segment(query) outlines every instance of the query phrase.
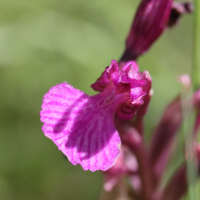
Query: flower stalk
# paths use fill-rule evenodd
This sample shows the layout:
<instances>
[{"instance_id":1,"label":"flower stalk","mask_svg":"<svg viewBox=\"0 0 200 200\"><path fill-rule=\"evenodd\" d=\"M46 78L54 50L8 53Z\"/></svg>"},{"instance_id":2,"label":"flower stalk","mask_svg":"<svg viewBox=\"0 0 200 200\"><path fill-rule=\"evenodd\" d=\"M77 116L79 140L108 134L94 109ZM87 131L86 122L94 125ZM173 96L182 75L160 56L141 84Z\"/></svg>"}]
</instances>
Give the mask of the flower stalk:
<instances>
[{"instance_id":1,"label":"flower stalk","mask_svg":"<svg viewBox=\"0 0 200 200\"><path fill-rule=\"evenodd\" d=\"M192 73L193 85L193 89L196 90L200 85L200 1L198 0L193 1L195 2L194 19L194 44L193 63L193 69Z\"/></svg>"}]
</instances>

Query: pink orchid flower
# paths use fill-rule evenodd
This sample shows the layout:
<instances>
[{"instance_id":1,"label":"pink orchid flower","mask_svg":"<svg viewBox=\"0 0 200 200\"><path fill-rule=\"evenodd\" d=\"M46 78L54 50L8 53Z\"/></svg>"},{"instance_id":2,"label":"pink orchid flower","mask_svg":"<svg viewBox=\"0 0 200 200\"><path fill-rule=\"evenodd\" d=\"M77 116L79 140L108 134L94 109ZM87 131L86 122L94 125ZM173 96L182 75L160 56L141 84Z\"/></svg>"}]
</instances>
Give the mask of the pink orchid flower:
<instances>
[{"instance_id":1,"label":"pink orchid flower","mask_svg":"<svg viewBox=\"0 0 200 200\"><path fill-rule=\"evenodd\" d=\"M101 76L92 86L92 88L101 92L96 95L90 96L66 83L59 84L51 88L45 95L43 101L41 114L41 120L44 124L42 128L45 135L52 140L67 157L72 164L81 164L84 170L89 170L93 171L98 170L106 170L113 166L120 153L120 149L121 141L117 130L114 123L114 118L116 114L120 119L130 119L135 115L137 110L143 103L143 99L146 93L145 86L150 78L149 72L144 72L142 73L138 71L138 66L135 61L130 62L120 70L116 61L112 60L111 65L105 69Z\"/></svg>"}]
</instances>

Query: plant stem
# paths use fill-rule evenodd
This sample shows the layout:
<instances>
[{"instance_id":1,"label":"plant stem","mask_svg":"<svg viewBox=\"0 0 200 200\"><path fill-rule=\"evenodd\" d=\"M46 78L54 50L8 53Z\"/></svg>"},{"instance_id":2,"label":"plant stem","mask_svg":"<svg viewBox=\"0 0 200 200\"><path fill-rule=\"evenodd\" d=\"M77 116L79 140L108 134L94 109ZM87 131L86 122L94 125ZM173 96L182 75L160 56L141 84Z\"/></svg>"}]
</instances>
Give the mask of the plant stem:
<instances>
[{"instance_id":1,"label":"plant stem","mask_svg":"<svg viewBox=\"0 0 200 200\"><path fill-rule=\"evenodd\" d=\"M196 90L199 86L200 88L200 1L198 0L194 0L194 9L195 7L194 14L194 44L194 49L193 66L193 70L192 74L193 82L193 89Z\"/></svg>"},{"instance_id":2,"label":"plant stem","mask_svg":"<svg viewBox=\"0 0 200 200\"><path fill-rule=\"evenodd\" d=\"M191 109L186 108L183 114L185 118L183 125L185 136L187 157L186 163L187 167L188 187L188 196L190 200L195 200L195 185L194 181L195 181L196 170L194 164L194 159L192 151L193 153L193 143L191 134L193 131L194 117L195 116L191 117L188 111ZM194 9L195 7L194 14L194 29L193 58L193 62L192 79L193 91L197 90L200 86L200 0L194 0ZM184 94L182 97L183 102L187 97Z\"/></svg>"}]
</instances>

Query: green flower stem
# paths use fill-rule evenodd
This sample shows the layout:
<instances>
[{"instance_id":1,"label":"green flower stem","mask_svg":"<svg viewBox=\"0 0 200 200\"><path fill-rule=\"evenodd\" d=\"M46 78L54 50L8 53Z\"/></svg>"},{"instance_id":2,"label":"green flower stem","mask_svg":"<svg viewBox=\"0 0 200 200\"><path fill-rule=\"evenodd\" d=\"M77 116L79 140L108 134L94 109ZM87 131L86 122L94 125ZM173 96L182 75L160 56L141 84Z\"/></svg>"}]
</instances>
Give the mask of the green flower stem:
<instances>
[{"instance_id":1,"label":"green flower stem","mask_svg":"<svg viewBox=\"0 0 200 200\"><path fill-rule=\"evenodd\" d=\"M184 130L185 135L187 158L187 167L188 187L188 199L191 200L195 200L195 187L196 171L194 163L195 157L194 159L193 152L193 137L192 135L195 116L191 108L185 108L183 113L184 113L183 132ZM193 62L192 79L193 91L197 90L200 86L200 0L194 0L194 42L193 46L194 46L193 58ZM187 99L188 98L184 95L183 94L182 99L183 101Z\"/></svg>"},{"instance_id":2,"label":"green flower stem","mask_svg":"<svg viewBox=\"0 0 200 200\"><path fill-rule=\"evenodd\" d=\"M194 0L194 9L195 7L194 14L194 49L193 66L192 78L193 80L193 89L196 90L199 86L200 88L200 0Z\"/></svg>"}]
</instances>

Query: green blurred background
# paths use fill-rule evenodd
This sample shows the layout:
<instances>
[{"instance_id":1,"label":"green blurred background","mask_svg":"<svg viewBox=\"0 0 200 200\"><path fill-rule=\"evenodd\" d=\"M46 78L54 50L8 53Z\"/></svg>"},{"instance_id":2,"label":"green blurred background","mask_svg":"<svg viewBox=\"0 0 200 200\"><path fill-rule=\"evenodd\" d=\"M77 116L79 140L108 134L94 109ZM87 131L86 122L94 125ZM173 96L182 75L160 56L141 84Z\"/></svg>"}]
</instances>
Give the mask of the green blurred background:
<instances>
[{"instance_id":1,"label":"green blurred background","mask_svg":"<svg viewBox=\"0 0 200 200\"><path fill-rule=\"evenodd\" d=\"M24 0L0 0L0 7L0 200L78 200L82 199L93 200L98 199L101 188L101 172L84 172L80 166L73 166L49 139L45 138L42 131L39 113L41 107L43 96L51 87L64 81L89 94L94 94L90 86L100 75L104 68L109 65L112 59L119 59L124 49L124 42L138 4L140 0L36 0L32 1ZM180 24L171 30L166 31L153 46L148 53L139 59L140 71L148 70L152 76L154 93L146 119L146 136L148 140L162 113L167 104L175 97L180 90L180 84L176 83L176 78L179 74L190 73L192 65L192 16L184 16Z\"/></svg>"}]
</instances>

